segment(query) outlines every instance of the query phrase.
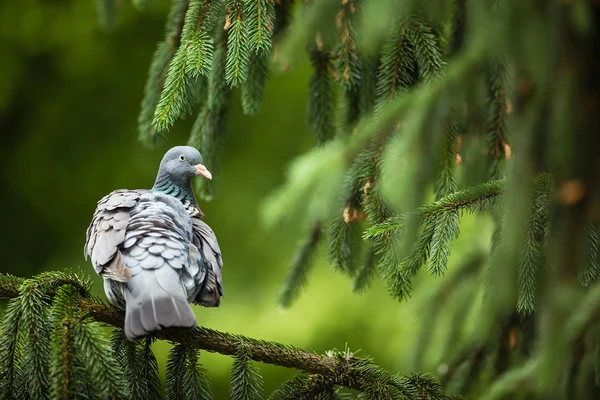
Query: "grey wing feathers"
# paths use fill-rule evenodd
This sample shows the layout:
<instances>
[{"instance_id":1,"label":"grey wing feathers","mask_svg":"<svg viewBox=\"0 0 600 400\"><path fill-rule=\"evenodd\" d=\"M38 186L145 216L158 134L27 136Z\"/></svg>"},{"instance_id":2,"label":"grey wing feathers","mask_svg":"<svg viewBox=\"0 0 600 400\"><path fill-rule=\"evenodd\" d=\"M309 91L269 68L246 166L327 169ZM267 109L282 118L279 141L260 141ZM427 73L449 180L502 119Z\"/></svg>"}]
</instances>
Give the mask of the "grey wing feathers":
<instances>
[{"instance_id":1,"label":"grey wing feathers","mask_svg":"<svg viewBox=\"0 0 600 400\"><path fill-rule=\"evenodd\" d=\"M159 276L170 268L177 272L177 279L172 280L158 279L158 283L164 291L173 295L184 289L190 301L196 296L200 288L197 282L204 280L204 270L195 261L199 256L198 251L193 243L192 225L185 209L179 200L167 195L154 193L141 198L138 205L132 212L124 242L121 250L125 263L134 277L144 270L155 270L155 277Z\"/></svg>"},{"instance_id":2,"label":"grey wing feathers","mask_svg":"<svg viewBox=\"0 0 600 400\"><path fill-rule=\"evenodd\" d=\"M206 307L217 307L220 303L220 297L223 296L222 271L223 262L220 249L215 234L209 226L201 220L197 218L192 218L193 229L197 248L200 254L200 259L201 269L206 269L206 275L203 282L198 282L202 285L199 294L194 301Z\"/></svg>"},{"instance_id":3,"label":"grey wing feathers","mask_svg":"<svg viewBox=\"0 0 600 400\"><path fill-rule=\"evenodd\" d=\"M129 270L123 263L119 248L123 242L131 211L145 191L141 190L116 190L104 197L99 201L91 223L87 230L84 251L85 258L90 257L94 268L98 274L109 275L113 279L118 281L127 282L131 276Z\"/></svg>"}]
</instances>

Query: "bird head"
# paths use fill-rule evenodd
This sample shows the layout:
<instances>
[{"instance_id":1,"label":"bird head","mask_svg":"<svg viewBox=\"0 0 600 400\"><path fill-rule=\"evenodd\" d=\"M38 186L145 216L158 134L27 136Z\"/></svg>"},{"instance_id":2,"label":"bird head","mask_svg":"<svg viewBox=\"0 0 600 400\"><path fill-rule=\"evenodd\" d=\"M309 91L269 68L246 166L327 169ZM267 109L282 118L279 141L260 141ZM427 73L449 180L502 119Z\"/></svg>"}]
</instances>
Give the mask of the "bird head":
<instances>
[{"instance_id":1,"label":"bird head","mask_svg":"<svg viewBox=\"0 0 600 400\"><path fill-rule=\"evenodd\" d=\"M188 182L195 176L203 176L208 179L212 179L212 175L202 163L202 156L198 150L189 146L176 146L167 151L161 162L159 170L159 175L166 174L175 182L183 183Z\"/></svg>"}]
</instances>

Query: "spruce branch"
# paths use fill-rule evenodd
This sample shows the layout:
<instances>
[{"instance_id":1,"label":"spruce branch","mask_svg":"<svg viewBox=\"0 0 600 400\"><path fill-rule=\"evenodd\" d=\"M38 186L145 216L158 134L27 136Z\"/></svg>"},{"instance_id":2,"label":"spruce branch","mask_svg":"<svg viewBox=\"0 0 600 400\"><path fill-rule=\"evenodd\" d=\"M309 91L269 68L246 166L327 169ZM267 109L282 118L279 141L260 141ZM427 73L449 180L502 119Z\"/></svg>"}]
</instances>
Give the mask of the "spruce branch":
<instances>
[{"instance_id":1,"label":"spruce branch","mask_svg":"<svg viewBox=\"0 0 600 400\"><path fill-rule=\"evenodd\" d=\"M317 143L321 144L327 142L335 137L335 83L333 74L334 68L331 54L321 49L316 48L310 51L309 55L313 70L309 86L308 109L308 117L309 123L315 135Z\"/></svg>"},{"instance_id":2,"label":"spruce branch","mask_svg":"<svg viewBox=\"0 0 600 400\"><path fill-rule=\"evenodd\" d=\"M330 225L329 230L329 252L328 259L340 272L348 274L352 277L355 273L357 268L356 261L361 248L362 241L361 236L362 230L360 226L360 222L351 219L354 214L350 214L348 219L346 216L340 216L334 219ZM347 213L358 213L361 211L352 210ZM343 211L346 212L348 208Z\"/></svg>"},{"instance_id":3,"label":"spruce branch","mask_svg":"<svg viewBox=\"0 0 600 400\"><path fill-rule=\"evenodd\" d=\"M410 44L406 29L406 24L396 24L391 27L381 53L381 58L379 68L377 75L376 98L376 108L380 109L401 92L405 90L414 83L414 78L415 68L413 63L414 57L414 47Z\"/></svg>"},{"instance_id":4,"label":"spruce branch","mask_svg":"<svg viewBox=\"0 0 600 400\"><path fill-rule=\"evenodd\" d=\"M439 40L434 33L431 27L426 24L422 19L412 17L408 20L407 35L414 49L414 55L418 70L420 79L428 83L432 82L441 75L441 70L444 64L443 55L440 45Z\"/></svg>"},{"instance_id":5,"label":"spruce branch","mask_svg":"<svg viewBox=\"0 0 600 400\"><path fill-rule=\"evenodd\" d=\"M360 82L361 72L361 64L358 57L358 48L356 34L354 27L354 16L356 9L354 0L342 1L342 5L336 17L336 25L339 35L338 41L334 51L336 57L335 62L335 66L337 73L337 78L345 91L355 90Z\"/></svg>"},{"instance_id":6,"label":"spruce branch","mask_svg":"<svg viewBox=\"0 0 600 400\"><path fill-rule=\"evenodd\" d=\"M499 60L491 60L489 67L489 79L488 85L490 98L489 103L488 130L487 138L488 144L488 156L490 163L490 179L498 179L503 178L504 160L510 157L509 148L506 135L506 122L508 113L510 112L506 86L507 82L507 67L503 61Z\"/></svg>"},{"instance_id":7,"label":"spruce branch","mask_svg":"<svg viewBox=\"0 0 600 400\"><path fill-rule=\"evenodd\" d=\"M156 333L155 338L182 344L187 352L194 350L204 350L234 356L239 352L239 344L242 340L250 360L296 369L306 373L320 375L332 381L334 385L362 391L372 388L383 390L382 385L393 386L395 391L400 390L404 392L410 389L403 386L412 384L411 378L401 381L369 361L342 354L332 353L324 356L289 345L251 338L240 335L216 331L208 328L200 327L191 332L174 329L167 329ZM88 296L78 296L80 304L75 304L76 310L82 317L81 322L72 326L76 346L93 356L83 362L102 382L102 392L112 393L118 397L123 387L118 365L114 364L108 340L97 340L103 336L99 329L91 320L121 328L124 322L124 312ZM53 281L49 275L45 281L34 284L35 279L30 281L0 274L0 298L10 299L19 298L24 289L18 287L44 289L43 299L39 304L42 309L48 306L60 286L57 283L70 284L72 278L66 273L48 273L53 275ZM177 353L178 359L190 357ZM423 395L429 394L428 389L424 389Z\"/></svg>"},{"instance_id":8,"label":"spruce branch","mask_svg":"<svg viewBox=\"0 0 600 400\"><path fill-rule=\"evenodd\" d=\"M504 180L497 180L487 182L478 186L465 189L449 195L437 201L421 206L414 212L414 216L420 220L424 220L430 217L434 218L448 212L473 212L477 210L486 209L493 205L503 192L504 184ZM402 216L388 218L385 222L375 225L367 230L364 236L365 240L377 242L381 241L387 237L396 233L406 225L407 216Z\"/></svg>"},{"instance_id":9,"label":"spruce branch","mask_svg":"<svg viewBox=\"0 0 600 400\"><path fill-rule=\"evenodd\" d=\"M17 364L21 357L22 351L21 341L19 339L19 327L21 316L20 310L21 306L21 298L15 297L10 300L6 309L4 317L0 326L0 398L16 398L20 390L18 383L21 372L21 366ZM19 283L7 281L6 283L17 295ZM0 279L8 278L13 280L13 277L1 274Z\"/></svg>"},{"instance_id":10,"label":"spruce branch","mask_svg":"<svg viewBox=\"0 0 600 400\"><path fill-rule=\"evenodd\" d=\"M299 294L300 290L304 287L307 281L307 276L313 264L316 251L322 237L322 228L320 223L316 223L310 230L307 236L302 242L296 251L292 263L280 292L279 297L279 302L283 308L289 308Z\"/></svg>"},{"instance_id":11,"label":"spruce branch","mask_svg":"<svg viewBox=\"0 0 600 400\"><path fill-rule=\"evenodd\" d=\"M188 144L199 149L204 157L204 162L210 169L213 174L213 181L204 180L200 181L201 189L201 196L206 200L211 200L214 188L218 185L220 170L219 156L227 128L227 118L229 105L230 89L226 82L226 76L227 36L224 30L218 29L211 71L208 81L208 98L194 123Z\"/></svg>"},{"instance_id":12,"label":"spruce branch","mask_svg":"<svg viewBox=\"0 0 600 400\"><path fill-rule=\"evenodd\" d=\"M227 0L226 7L228 11L225 28L228 32L227 38L226 80L229 85L233 87L242 83L245 79L248 73L248 66L250 59L250 48L248 44L248 22L245 13L243 0Z\"/></svg>"},{"instance_id":13,"label":"spruce branch","mask_svg":"<svg viewBox=\"0 0 600 400\"><path fill-rule=\"evenodd\" d=\"M188 8L189 0L174 0L165 27L165 37L163 41L159 42L152 58L144 91L144 96L141 105L140 113L138 117L138 137L141 142L147 145L151 146L156 144L160 137L153 124L156 107L159 102L165 81L166 76L173 57L179 46L185 18L186 12Z\"/></svg>"},{"instance_id":14,"label":"spruce branch","mask_svg":"<svg viewBox=\"0 0 600 400\"><path fill-rule=\"evenodd\" d=\"M72 375L72 371L76 362L73 340L72 323L75 319L75 308L72 300L77 294L75 288L70 285L64 285L57 290L57 293L53 300L52 315L52 320L53 330L51 336L51 349L54 356L51 361L50 367L52 396L57 399L70 399L73 394L76 390L77 383Z\"/></svg>"},{"instance_id":15,"label":"spruce branch","mask_svg":"<svg viewBox=\"0 0 600 400\"><path fill-rule=\"evenodd\" d=\"M244 12L247 18L249 42L250 50L259 55L267 55L271 52L273 34L275 21L275 0L257 0L255 1L246 1L244 5Z\"/></svg>"},{"instance_id":16,"label":"spruce branch","mask_svg":"<svg viewBox=\"0 0 600 400\"><path fill-rule=\"evenodd\" d=\"M446 123L444 136L442 140L443 143L441 155L440 170L435 188L436 200L438 200L456 191L457 187L455 169L457 163L456 158L457 154L458 134L458 130L453 120L450 120Z\"/></svg>"},{"instance_id":17,"label":"spruce branch","mask_svg":"<svg viewBox=\"0 0 600 400\"><path fill-rule=\"evenodd\" d=\"M252 116L259 113L264 94L264 87L268 77L269 73L267 64L268 60L266 55L259 53L255 53L251 55L248 71L248 75L242 84L241 88L242 94L241 93L243 112Z\"/></svg>"},{"instance_id":18,"label":"spruce branch","mask_svg":"<svg viewBox=\"0 0 600 400\"><path fill-rule=\"evenodd\" d=\"M262 378L259 373L257 368L252 364L250 355L243 340L238 343L238 348L235 356L235 360L231 372L231 383L230 398L234 400L259 400L263 398L262 391Z\"/></svg>"},{"instance_id":19,"label":"spruce branch","mask_svg":"<svg viewBox=\"0 0 600 400\"><path fill-rule=\"evenodd\" d=\"M151 349L153 338L148 338L136 342L132 342L126 339L123 329L115 329L111 338L113 352L119 363L123 368L124 378L129 384L130 395L132 400L159 399L161 391L157 361Z\"/></svg>"},{"instance_id":20,"label":"spruce branch","mask_svg":"<svg viewBox=\"0 0 600 400\"><path fill-rule=\"evenodd\" d=\"M363 264L358 273L354 281L353 290L356 294L364 291L371 285L373 279L376 274L377 257L375 253L375 249L372 245L366 252Z\"/></svg>"}]
</instances>

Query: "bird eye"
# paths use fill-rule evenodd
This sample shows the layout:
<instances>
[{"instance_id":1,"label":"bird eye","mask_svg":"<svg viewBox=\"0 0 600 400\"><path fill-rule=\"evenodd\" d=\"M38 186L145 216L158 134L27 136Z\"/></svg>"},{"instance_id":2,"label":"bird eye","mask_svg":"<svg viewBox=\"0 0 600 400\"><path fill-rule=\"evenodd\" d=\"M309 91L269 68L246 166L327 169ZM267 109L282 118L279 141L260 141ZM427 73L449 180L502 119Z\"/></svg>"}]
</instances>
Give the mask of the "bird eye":
<instances>
[{"instance_id":1,"label":"bird eye","mask_svg":"<svg viewBox=\"0 0 600 400\"><path fill-rule=\"evenodd\" d=\"M183 155L179 155L179 161L183 162L184 160L185 162L185 156Z\"/></svg>"}]
</instances>

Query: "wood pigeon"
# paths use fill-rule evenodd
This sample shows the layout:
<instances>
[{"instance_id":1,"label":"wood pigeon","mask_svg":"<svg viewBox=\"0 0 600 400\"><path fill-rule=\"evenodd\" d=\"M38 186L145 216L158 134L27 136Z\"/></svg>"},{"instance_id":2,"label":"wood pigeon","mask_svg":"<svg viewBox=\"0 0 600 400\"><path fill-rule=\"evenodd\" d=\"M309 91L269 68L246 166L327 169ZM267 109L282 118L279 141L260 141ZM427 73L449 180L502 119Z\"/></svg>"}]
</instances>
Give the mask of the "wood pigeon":
<instances>
[{"instance_id":1,"label":"wood pigeon","mask_svg":"<svg viewBox=\"0 0 600 400\"><path fill-rule=\"evenodd\" d=\"M126 311L124 328L127 339L134 340L168 327L196 328L196 319L189 303L195 303L208 307L218 307L223 291L221 270L223 265L220 249L215 235L211 228L199 218L203 215L196 202L191 183L192 178L199 175L212 180L211 174L202 163L201 154L194 147L178 146L168 150L161 161L154 186L149 190L117 190L100 199L87 232L84 252L86 258L90 257L95 271L104 278L104 289L110 302Z\"/></svg>"}]
</instances>

